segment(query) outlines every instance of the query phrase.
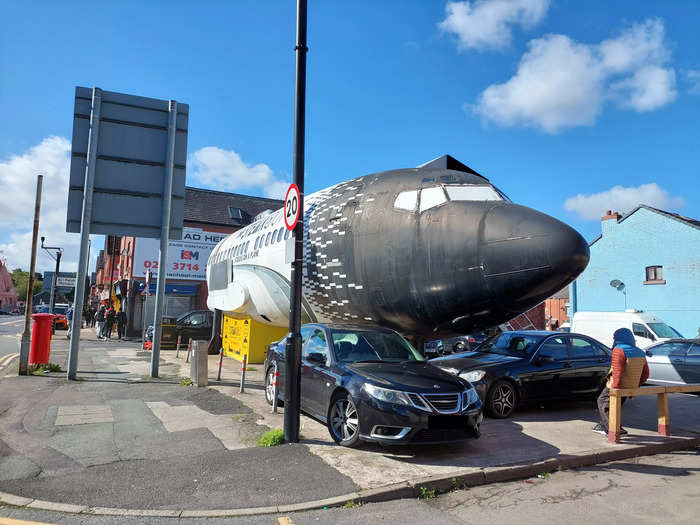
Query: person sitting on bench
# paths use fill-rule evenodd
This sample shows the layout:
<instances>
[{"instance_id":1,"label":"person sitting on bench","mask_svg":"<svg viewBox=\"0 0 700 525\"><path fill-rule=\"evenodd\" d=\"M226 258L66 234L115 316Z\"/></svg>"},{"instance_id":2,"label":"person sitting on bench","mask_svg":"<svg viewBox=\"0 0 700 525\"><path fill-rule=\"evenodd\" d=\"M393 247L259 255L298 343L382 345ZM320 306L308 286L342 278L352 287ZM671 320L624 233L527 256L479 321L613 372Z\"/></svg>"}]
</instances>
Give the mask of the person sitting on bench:
<instances>
[{"instance_id":1,"label":"person sitting on bench","mask_svg":"<svg viewBox=\"0 0 700 525\"><path fill-rule=\"evenodd\" d=\"M634 334L627 328L622 328L615 331L614 336L614 344L610 368L606 385L599 396L597 402L601 420L592 430L604 435L608 435L608 429L610 398L610 388L637 388L645 383L649 375L649 370L644 351L635 346ZM619 434L627 434L625 430L621 428Z\"/></svg>"}]
</instances>

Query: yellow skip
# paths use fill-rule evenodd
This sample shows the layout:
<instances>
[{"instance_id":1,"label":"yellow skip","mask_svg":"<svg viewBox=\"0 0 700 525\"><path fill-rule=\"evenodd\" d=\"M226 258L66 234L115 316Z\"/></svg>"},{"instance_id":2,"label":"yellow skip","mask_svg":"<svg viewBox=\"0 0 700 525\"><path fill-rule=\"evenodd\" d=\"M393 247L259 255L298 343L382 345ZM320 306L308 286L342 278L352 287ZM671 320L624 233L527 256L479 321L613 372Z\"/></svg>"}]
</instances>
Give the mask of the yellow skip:
<instances>
[{"instance_id":1,"label":"yellow skip","mask_svg":"<svg viewBox=\"0 0 700 525\"><path fill-rule=\"evenodd\" d=\"M279 517L278 520L279 524L282 525L294 525L291 519L291 518L284 516L286 517Z\"/></svg>"}]
</instances>

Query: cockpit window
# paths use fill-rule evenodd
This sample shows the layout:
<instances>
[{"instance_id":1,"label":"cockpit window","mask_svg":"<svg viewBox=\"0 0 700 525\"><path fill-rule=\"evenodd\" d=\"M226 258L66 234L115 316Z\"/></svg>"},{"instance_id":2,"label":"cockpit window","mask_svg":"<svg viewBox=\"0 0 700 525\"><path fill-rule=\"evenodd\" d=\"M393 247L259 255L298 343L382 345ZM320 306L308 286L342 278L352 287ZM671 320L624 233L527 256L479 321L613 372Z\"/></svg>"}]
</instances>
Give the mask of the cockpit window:
<instances>
[{"instance_id":1,"label":"cockpit window","mask_svg":"<svg viewBox=\"0 0 700 525\"><path fill-rule=\"evenodd\" d=\"M445 193L442 187L438 186L437 187L425 188L421 190L420 207L420 211L421 213L429 209L437 206L446 202L447 200Z\"/></svg>"},{"instance_id":2,"label":"cockpit window","mask_svg":"<svg viewBox=\"0 0 700 525\"><path fill-rule=\"evenodd\" d=\"M446 185L445 189L450 200L453 201L497 201L504 200L502 196L491 186L479 185Z\"/></svg>"},{"instance_id":3,"label":"cockpit window","mask_svg":"<svg viewBox=\"0 0 700 525\"><path fill-rule=\"evenodd\" d=\"M395 200L394 205L395 208L400 209L411 211L415 211L417 205L418 195L418 191L412 190L414 191L407 191L399 193Z\"/></svg>"}]
</instances>

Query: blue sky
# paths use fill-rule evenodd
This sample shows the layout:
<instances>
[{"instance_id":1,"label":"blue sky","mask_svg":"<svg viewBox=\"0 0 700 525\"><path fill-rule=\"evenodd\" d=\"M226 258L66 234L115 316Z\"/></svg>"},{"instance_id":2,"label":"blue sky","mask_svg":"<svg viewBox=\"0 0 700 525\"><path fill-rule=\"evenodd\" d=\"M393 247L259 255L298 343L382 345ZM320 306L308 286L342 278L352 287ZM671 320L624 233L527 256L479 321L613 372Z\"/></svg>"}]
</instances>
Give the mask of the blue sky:
<instances>
[{"instance_id":1,"label":"blue sky","mask_svg":"<svg viewBox=\"0 0 700 525\"><path fill-rule=\"evenodd\" d=\"M348 2L309 1L306 181L307 193L358 175L389 169L414 166L447 152L491 179L514 200L566 221L591 240L600 230L599 215L608 208L626 211L641 202L699 218L700 52L697 31L699 2L520 0ZM41 233L66 245L66 268L74 267L78 235L64 233L68 156L75 85L181 101L190 104L188 184L257 195L277 195L291 178L292 158L295 2L69 2L5 3L0 29L0 181L6 191L0 225L0 247L10 266L27 266L35 174L39 168L47 173ZM42 255L39 270L51 269L53 263Z\"/></svg>"}]
</instances>

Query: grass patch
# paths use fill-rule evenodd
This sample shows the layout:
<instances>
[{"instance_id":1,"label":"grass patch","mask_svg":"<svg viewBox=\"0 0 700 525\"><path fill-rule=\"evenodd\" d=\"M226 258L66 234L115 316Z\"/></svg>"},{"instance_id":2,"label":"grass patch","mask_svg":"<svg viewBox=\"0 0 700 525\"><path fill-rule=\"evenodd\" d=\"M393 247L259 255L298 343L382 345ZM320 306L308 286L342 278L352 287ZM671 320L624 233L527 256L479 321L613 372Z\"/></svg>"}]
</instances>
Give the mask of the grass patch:
<instances>
[{"instance_id":1,"label":"grass patch","mask_svg":"<svg viewBox=\"0 0 700 525\"><path fill-rule=\"evenodd\" d=\"M551 475L550 473L545 471L538 474L537 477L541 479L547 479L551 477Z\"/></svg>"},{"instance_id":2,"label":"grass patch","mask_svg":"<svg viewBox=\"0 0 700 525\"><path fill-rule=\"evenodd\" d=\"M419 496L420 499L433 499L437 497L437 493L436 489L428 489L425 487L420 487L420 491Z\"/></svg>"},{"instance_id":3,"label":"grass patch","mask_svg":"<svg viewBox=\"0 0 700 525\"><path fill-rule=\"evenodd\" d=\"M192 380L188 377L183 377L185 378L182 378L179 384L181 386L191 386L194 384Z\"/></svg>"},{"instance_id":4,"label":"grass patch","mask_svg":"<svg viewBox=\"0 0 700 525\"><path fill-rule=\"evenodd\" d=\"M61 366L56 364L50 363L46 364L43 364L36 366L32 369L32 375L41 375L47 373L62 372Z\"/></svg>"},{"instance_id":5,"label":"grass patch","mask_svg":"<svg viewBox=\"0 0 700 525\"><path fill-rule=\"evenodd\" d=\"M257 368L253 366L246 366L246 371L257 371Z\"/></svg>"},{"instance_id":6,"label":"grass patch","mask_svg":"<svg viewBox=\"0 0 700 525\"><path fill-rule=\"evenodd\" d=\"M280 445L284 443L284 433L283 429L271 429L263 434L258 440L258 445L261 447L269 447L276 446Z\"/></svg>"},{"instance_id":7,"label":"grass patch","mask_svg":"<svg viewBox=\"0 0 700 525\"><path fill-rule=\"evenodd\" d=\"M361 502L357 502L354 500L349 500L351 501L347 501L343 506L343 508L349 509L356 508L361 506Z\"/></svg>"}]
</instances>

